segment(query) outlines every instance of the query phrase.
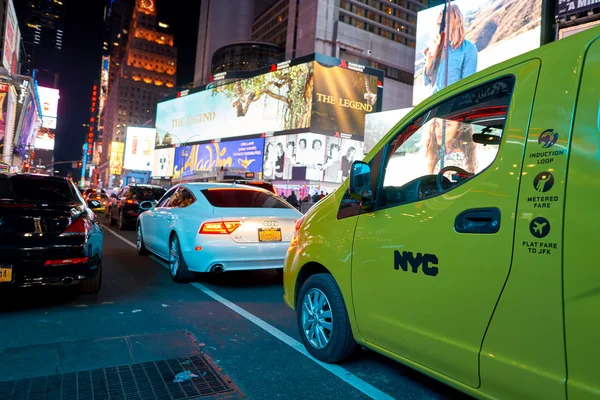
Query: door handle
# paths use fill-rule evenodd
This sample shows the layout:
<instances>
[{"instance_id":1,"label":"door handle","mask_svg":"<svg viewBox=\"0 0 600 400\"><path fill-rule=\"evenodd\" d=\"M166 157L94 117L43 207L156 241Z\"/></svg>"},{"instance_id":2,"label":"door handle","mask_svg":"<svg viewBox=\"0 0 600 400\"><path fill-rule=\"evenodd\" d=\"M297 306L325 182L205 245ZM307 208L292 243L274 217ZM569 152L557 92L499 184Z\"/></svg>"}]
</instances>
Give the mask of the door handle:
<instances>
[{"instance_id":1,"label":"door handle","mask_svg":"<svg viewBox=\"0 0 600 400\"><path fill-rule=\"evenodd\" d=\"M489 234L496 233L500 230L501 214L499 208L479 208L473 209L465 210L456 217L455 222L455 230L459 233L470 233Z\"/></svg>"}]
</instances>

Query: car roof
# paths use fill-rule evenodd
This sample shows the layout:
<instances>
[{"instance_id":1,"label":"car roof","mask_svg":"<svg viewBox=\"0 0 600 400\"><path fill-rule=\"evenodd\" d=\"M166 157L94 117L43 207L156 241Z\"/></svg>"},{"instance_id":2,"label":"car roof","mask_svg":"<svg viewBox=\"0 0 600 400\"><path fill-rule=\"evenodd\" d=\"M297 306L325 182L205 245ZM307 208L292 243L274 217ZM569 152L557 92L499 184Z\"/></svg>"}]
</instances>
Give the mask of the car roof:
<instances>
[{"instance_id":1,"label":"car roof","mask_svg":"<svg viewBox=\"0 0 600 400\"><path fill-rule=\"evenodd\" d=\"M144 184L137 184L133 183L135 184L129 184L126 186L132 187L149 188L165 189L163 187L158 185Z\"/></svg>"},{"instance_id":2,"label":"car roof","mask_svg":"<svg viewBox=\"0 0 600 400\"><path fill-rule=\"evenodd\" d=\"M194 190L200 190L216 188L223 188L225 189L230 188L253 189L251 190L262 191L267 193L274 194L272 192L257 186L247 185L239 183L231 182L233 183L213 182L190 182L177 185L182 186Z\"/></svg>"},{"instance_id":3,"label":"car roof","mask_svg":"<svg viewBox=\"0 0 600 400\"><path fill-rule=\"evenodd\" d=\"M54 176L42 174L24 173L13 173L1 172L0 176L15 177L31 177L35 178L51 180L64 182L69 180L66 179L68 178L58 176Z\"/></svg>"}]
</instances>

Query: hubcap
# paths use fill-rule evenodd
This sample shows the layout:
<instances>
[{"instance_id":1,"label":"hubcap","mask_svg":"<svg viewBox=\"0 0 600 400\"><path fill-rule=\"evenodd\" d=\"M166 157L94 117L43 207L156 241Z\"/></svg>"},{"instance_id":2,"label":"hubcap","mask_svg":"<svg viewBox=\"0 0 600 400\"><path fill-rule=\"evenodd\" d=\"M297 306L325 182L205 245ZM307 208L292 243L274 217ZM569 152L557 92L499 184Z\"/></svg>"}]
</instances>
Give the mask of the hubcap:
<instances>
[{"instance_id":1,"label":"hubcap","mask_svg":"<svg viewBox=\"0 0 600 400\"><path fill-rule=\"evenodd\" d=\"M180 264L179 255L178 242L176 238L174 238L171 243L170 254L169 258L170 264L170 270L172 275L174 276L176 275L179 268L179 262Z\"/></svg>"},{"instance_id":2,"label":"hubcap","mask_svg":"<svg viewBox=\"0 0 600 400\"><path fill-rule=\"evenodd\" d=\"M137 250L140 251L141 249L142 235L141 231L141 227L139 226L138 225L136 239Z\"/></svg>"},{"instance_id":3,"label":"hubcap","mask_svg":"<svg viewBox=\"0 0 600 400\"><path fill-rule=\"evenodd\" d=\"M307 339L312 346L318 349L322 349L327 346L331 338L333 326L333 318L330 304L325 294L319 289L313 288L304 296L301 313L302 325L303 331Z\"/></svg>"}]
</instances>

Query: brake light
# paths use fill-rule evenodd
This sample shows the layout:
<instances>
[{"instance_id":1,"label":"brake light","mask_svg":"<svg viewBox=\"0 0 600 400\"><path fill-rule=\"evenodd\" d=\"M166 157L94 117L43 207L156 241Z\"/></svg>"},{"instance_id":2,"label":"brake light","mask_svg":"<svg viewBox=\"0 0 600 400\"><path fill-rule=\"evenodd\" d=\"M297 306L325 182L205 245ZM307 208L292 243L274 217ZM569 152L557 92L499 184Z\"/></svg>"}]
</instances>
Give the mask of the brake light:
<instances>
[{"instance_id":1,"label":"brake light","mask_svg":"<svg viewBox=\"0 0 600 400\"><path fill-rule=\"evenodd\" d=\"M298 232L300 229L305 219L306 215L305 215L296 221L295 222L295 232Z\"/></svg>"},{"instance_id":2,"label":"brake light","mask_svg":"<svg viewBox=\"0 0 600 400\"><path fill-rule=\"evenodd\" d=\"M221 222L207 222L203 223L199 231L199 234L230 234L234 232L238 228L242 225L240 221L223 221Z\"/></svg>"},{"instance_id":3,"label":"brake light","mask_svg":"<svg viewBox=\"0 0 600 400\"><path fill-rule=\"evenodd\" d=\"M58 236L86 236L91 229L91 224L88 220L83 217L79 217L69 225L69 227L62 233Z\"/></svg>"},{"instance_id":4,"label":"brake light","mask_svg":"<svg viewBox=\"0 0 600 400\"><path fill-rule=\"evenodd\" d=\"M84 263L88 261L90 257L85 257L81 258L62 259L52 260L48 260L45 262L45 266L59 265L63 265L68 264L68 265L75 264Z\"/></svg>"},{"instance_id":5,"label":"brake light","mask_svg":"<svg viewBox=\"0 0 600 400\"><path fill-rule=\"evenodd\" d=\"M138 201L137 200L127 199L126 202L128 204L138 204Z\"/></svg>"}]
</instances>

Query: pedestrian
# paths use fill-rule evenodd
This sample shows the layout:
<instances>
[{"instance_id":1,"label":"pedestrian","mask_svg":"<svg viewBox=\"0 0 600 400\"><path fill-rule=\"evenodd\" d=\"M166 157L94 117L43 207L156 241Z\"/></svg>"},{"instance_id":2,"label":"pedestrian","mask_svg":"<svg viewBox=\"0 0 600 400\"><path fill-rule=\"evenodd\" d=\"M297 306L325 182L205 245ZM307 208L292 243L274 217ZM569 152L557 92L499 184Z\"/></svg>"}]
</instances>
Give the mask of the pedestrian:
<instances>
[{"instance_id":1,"label":"pedestrian","mask_svg":"<svg viewBox=\"0 0 600 400\"><path fill-rule=\"evenodd\" d=\"M319 195L318 200L320 200L324 198L325 196L324 191L321 191L321 194Z\"/></svg>"},{"instance_id":2,"label":"pedestrian","mask_svg":"<svg viewBox=\"0 0 600 400\"><path fill-rule=\"evenodd\" d=\"M296 208L298 208L298 200L296 196L294 191L291 191L291 193L289 197L287 199L288 203L289 203Z\"/></svg>"}]
</instances>

